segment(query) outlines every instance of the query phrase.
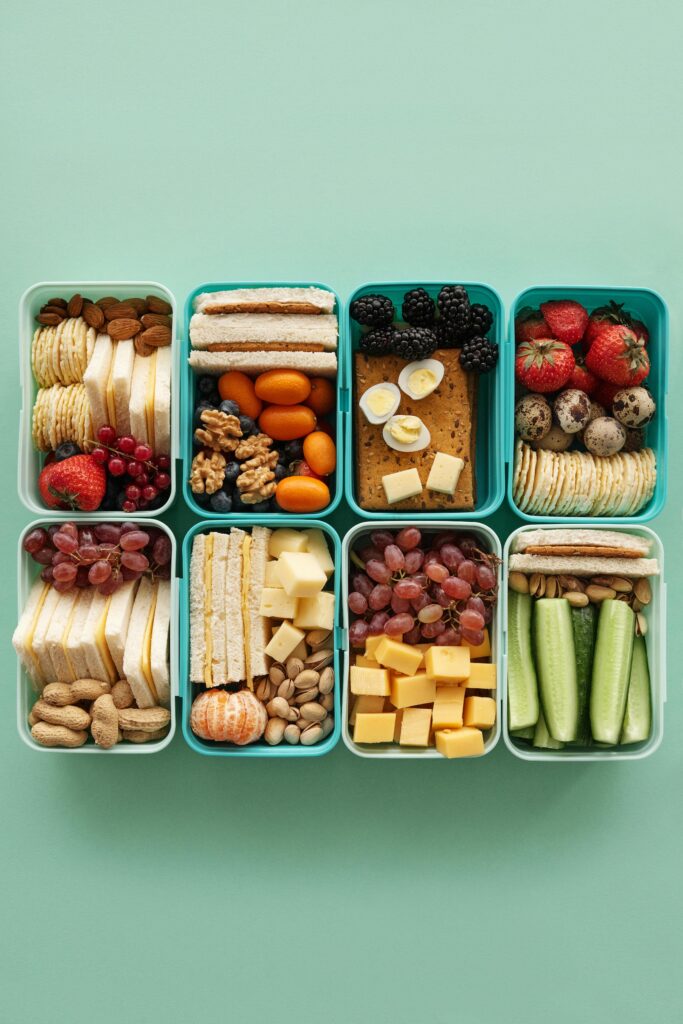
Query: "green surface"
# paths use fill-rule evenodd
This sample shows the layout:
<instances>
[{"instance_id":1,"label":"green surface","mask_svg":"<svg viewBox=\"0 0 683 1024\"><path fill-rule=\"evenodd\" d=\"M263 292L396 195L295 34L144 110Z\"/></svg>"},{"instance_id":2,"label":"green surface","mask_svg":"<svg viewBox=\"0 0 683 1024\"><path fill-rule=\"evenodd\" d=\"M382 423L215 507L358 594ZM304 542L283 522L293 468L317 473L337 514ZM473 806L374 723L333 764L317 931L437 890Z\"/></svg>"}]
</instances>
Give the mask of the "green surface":
<instances>
[{"instance_id":1,"label":"green surface","mask_svg":"<svg viewBox=\"0 0 683 1024\"><path fill-rule=\"evenodd\" d=\"M160 4L146 0L112 5L10 1L3 9L3 284L0 315L5 360L0 425L3 466L3 657L0 848L0 1018L13 1024L206 1021L357 1022L673 1022L680 1012L682 703L680 611L683 416L680 402L683 241L680 44L683 8L673 2L367 3ZM654 523L667 547L671 670L663 747L648 761L610 765L527 764L514 759L502 745L479 763L370 764L340 748L320 762L222 761L193 755L179 737L159 757L76 758L33 755L16 736L13 651L15 537L29 517L14 495L18 400L15 305L24 287L40 279L153 279L166 283L179 299L201 280L314 279L328 281L344 296L365 280L462 278L492 282L508 305L519 289L543 281L647 285L661 290L672 309L671 482L667 511ZM515 524L502 513L491 522L503 531Z\"/></svg>"}]
</instances>

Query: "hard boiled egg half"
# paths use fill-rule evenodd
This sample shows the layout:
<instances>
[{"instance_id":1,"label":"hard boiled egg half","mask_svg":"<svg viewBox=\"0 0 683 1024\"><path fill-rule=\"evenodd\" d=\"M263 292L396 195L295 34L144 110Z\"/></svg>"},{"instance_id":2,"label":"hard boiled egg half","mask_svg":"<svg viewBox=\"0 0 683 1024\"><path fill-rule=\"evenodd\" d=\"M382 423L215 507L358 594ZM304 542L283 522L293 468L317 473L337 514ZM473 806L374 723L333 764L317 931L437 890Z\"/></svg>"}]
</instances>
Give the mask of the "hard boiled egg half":
<instances>
[{"instance_id":1,"label":"hard boiled egg half","mask_svg":"<svg viewBox=\"0 0 683 1024\"><path fill-rule=\"evenodd\" d=\"M369 423L376 424L386 423L393 416L399 406L401 395L398 387L392 383L379 383L366 390L360 398L359 405Z\"/></svg>"},{"instance_id":2,"label":"hard boiled egg half","mask_svg":"<svg viewBox=\"0 0 683 1024\"><path fill-rule=\"evenodd\" d=\"M444 365L437 360L430 358L409 363L404 367L399 376L399 388L414 400L420 400L429 396L440 384L444 375Z\"/></svg>"},{"instance_id":3,"label":"hard boiled egg half","mask_svg":"<svg viewBox=\"0 0 683 1024\"><path fill-rule=\"evenodd\" d=\"M400 415L392 417L385 425L383 431L383 438L386 444L393 449L400 452L414 452L419 451L427 447L431 440L430 432L420 418L412 415Z\"/></svg>"}]
</instances>

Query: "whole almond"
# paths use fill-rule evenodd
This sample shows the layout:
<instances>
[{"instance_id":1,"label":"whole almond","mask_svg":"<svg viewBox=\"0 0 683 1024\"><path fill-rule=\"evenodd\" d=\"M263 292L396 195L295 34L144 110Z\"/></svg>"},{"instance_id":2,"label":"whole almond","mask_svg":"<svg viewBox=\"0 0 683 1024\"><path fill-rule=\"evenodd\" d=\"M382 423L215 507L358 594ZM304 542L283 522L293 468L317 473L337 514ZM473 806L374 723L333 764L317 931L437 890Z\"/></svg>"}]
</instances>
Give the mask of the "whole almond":
<instances>
[{"instance_id":1,"label":"whole almond","mask_svg":"<svg viewBox=\"0 0 683 1024\"><path fill-rule=\"evenodd\" d=\"M69 299L67 306L67 310L68 316L74 318L80 316L83 306L84 299L78 292Z\"/></svg>"},{"instance_id":2,"label":"whole almond","mask_svg":"<svg viewBox=\"0 0 683 1024\"><path fill-rule=\"evenodd\" d=\"M171 328L160 325L156 325L146 329L142 333L140 338L144 343L153 347L163 347L171 344Z\"/></svg>"},{"instance_id":3,"label":"whole almond","mask_svg":"<svg viewBox=\"0 0 683 1024\"><path fill-rule=\"evenodd\" d=\"M138 320L130 318L115 319L110 321L107 327L107 332L112 339L117 341L128 340L135 337L142 330L142 325Z\"/></svg>"},{"instance_id":4,"label":"whole almond","mask_svg":"<svg viewBox=\"0 0 683 1024\"><path fill-rule=\"evenodd\" d=\"M98 330L101 328L104 323L105 319L104 313L100 307L93 303L84 304L83 317L88 326Z\"/></svg>"},{"instance_id":5,"label":"whole almond","mask_svg":"<svg viewBox=\"0 0 683 1024\"><path fill-rule=\"evenodd\" d=\"M134 339L135 352L142 357L150 357L156 349L153 347L148 345L142 341L139 336ZM110 331L110 336L112 336Z\"/></svg>"},{"instance_id":6,"label":"whole almond","mask_svg":"<svg viewBox=\"0 0 683 1024\"><path fill-rule=\"evenodd\" d=\"M157 326L171 327L172 320L170 316L164 314L150 313L144 313L141 317L141 321L144 327L147 328Z\"/></svg>"},{"instance_id":7,"label":"whole almond","mask_svg":"<svg viewBox=\"0 0 683 1024\"><path fill-rule=\"evenodd\" d=\"M67 316L65 308L64 308L49 304L47 304L40 308L40 313L44 314L47 313L54 313L58 315L63 319Z\"/></svg>"},{"instance_id":8,"label":"whole almond","mask_svg":"<svg viewBox=\"0 0 683 1024\"><path fill-rule=\"evenodd\" d=\"M146 298L147 311L151 313L165 314L170 315L172 312L172 307L168 302L159 297L152 295L148 295Z\"/></svg>"},{"instance_id":9,"label":"whole almond","mask_svg":"<svg viewBox=\"0 0 683 1024\"><path fill-rule=\"evenodd\" d=\"M137 309L132 304L121 302L115 302L107 307L104 312L107 320L111 321L115 319L137 319L138 315Z\"/></svg>"},{"instance_id":10,"label":"whole almond","mask_svg":"<svg viewBox=\"0 0 683 1024\"><path fill-rule=\"evenodd\" d=\"M47 305L62 308L60 309L66 310L67 306L67 301L60 297L58 297L49 299Z\"/></svg>"},{"instance_id":11,"label":"whole almond","mask_svg":"<svg viewBox=\"0 0 683 1024\"><path fill-rule=\"evenodd\" d=\"M111 306L118 303L119 300L114 297L110 296L105 296L105 297L98 299L95 304L104 311Z\"/></svg>"},{"instance_id":12,"label":"whole almond","mask_svg":"<svg viewBox=\"0 0 683 1024\"><path fill-rule=\"evenodd\" d=\"M58 326L64 318L58 314L50 312L51 313L40 313L36 318L37 322L44 326Z\"/></svg>"},{"instance_id":13,"label":"whole almond","mask_svg":"<svg viewBox=\"0 0 683 1024\"><path fill-rule=\"evenodd\" d=\"M145 313L146 309L146 304L145 300L139 297L133 297L123 300L124 304L133 306L136 310L139 316Z\"/></svg>"}]
</instances>

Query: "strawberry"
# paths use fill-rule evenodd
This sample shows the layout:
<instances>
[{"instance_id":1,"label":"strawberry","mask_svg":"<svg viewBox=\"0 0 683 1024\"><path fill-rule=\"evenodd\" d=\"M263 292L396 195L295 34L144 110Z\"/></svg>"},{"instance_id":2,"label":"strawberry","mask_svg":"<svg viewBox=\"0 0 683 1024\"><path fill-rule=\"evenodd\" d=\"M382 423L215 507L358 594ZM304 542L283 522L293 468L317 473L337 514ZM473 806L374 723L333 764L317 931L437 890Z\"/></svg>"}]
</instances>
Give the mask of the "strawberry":
<instances>
[{"instance_id":1,"label":"strawberry","mask_svg":"<svg viewBox=\"0 0 683 1024\"><path fill-rule=\"evenodd\" d=\"M608 412L611 411L614 398L617 392L621 390L621 386L604 381L598 381L597 386L592 398L604 407Z\"/></svg>"},{"instance_id":2,"label":"strawberry","mask_svg":"<svg viewBox=\"0 0 683 1024\"><path fill-rule=\"evenodd\" d=\"M99 507L105 495L106 487L106 473L104 467L89 455L81 454L45 466L40 475L38 483L41 495L47 507L89 512L94 511Z\"/></svg>"},{"instance_id":3,"label":"strawberry","mask_svg":"<svg viewBox=\"0 0 683 1024\"><path fill-rule=\"evenodd\" d=\"M582 391L591 397L598 385L598 380L585 366L582 360L577 359L576 363L568 382L568 387L577 389Z\"/></svg>"},{"instance_id":4,"label":"strawberry","mask_svg":"<svg viewBox=\"0 0 683 1024\"><path fill-rule=\"evenodd\" d=\"M627 326L633 330L638 337L642 337L645 345L649 339L649 333L642 321L633 319L630 314L623 309L623 304L611 301L608 305L597 308L591 313L584 337L584 347L587 352L594 340L601 334L603 329L615 324Z\"/></svg>"},{"instance_id":5,"label":"strawberry","mask_svg":"<svg viewBox=\"0 0 683 1024\"><path fill-rule=\"evenodd\" d=\"M645 324L641 320L633 319L632 324L632 328L638 337L642 340L644 345L647 345L649 338L649 332Z\"/></svg>"},{"instance_id":6,"label":"strawberry","mask_svg":"<svg viewBox=\"0 0 683 1024\"><path fill-rule=\"evenodd\" d=\"M520 310L515 320L515 338L518 343L531 340L538 338L548 338L552 333L539 310L532 309L531 307L525 307Z\"/></svg>"},{"instance_id":7,"label":"strawberry","mask_svg":"<svg viewBox=\"0 0 683 1024\"><path fill-rule=\"evenodd\" d=\"M515 372L517 380L531 391L545 393L552 392L564 386L570 378L575 365L575 358L570 346L562 341L550 338L523 341L516 349Z\"/></svg>"},{"instance_id":8,"label":"strawberry","mask_svg":"<svg viewBox=\"0 0 683 1024\"><path fill-rule=\"evenodd\" d=\"M573 345L582 340L589 319L587 310L578 301L567 299L549 301L540 305L541 312L554 337L568 344Z\"/></svg>"},{"instance_id":9,"label":"strawberry","mask_svg":"<svg viewBox=\"0 0 683 1024\"><path fill-rule=\"evenodd\" d=\"M633 330L625 325L613 324L604 325L599 335L594 339L586 356L586 365L590 371L602 379L624 387L637 385L648 376L650 365L649 359L643 340L637 337Z\"/></svg>"}]
</instances>

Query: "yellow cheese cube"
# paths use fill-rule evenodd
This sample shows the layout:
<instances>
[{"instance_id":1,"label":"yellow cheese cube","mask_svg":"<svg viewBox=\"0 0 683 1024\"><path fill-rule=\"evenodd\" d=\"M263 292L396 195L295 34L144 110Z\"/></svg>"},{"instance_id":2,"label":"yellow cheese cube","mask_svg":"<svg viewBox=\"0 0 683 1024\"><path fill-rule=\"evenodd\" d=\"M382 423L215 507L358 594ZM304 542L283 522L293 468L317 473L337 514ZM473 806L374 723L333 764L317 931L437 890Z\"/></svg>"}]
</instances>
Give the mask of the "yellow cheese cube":
<instances>
[{"instance_id":1,"label":"yellow cheese cube","mask_svg":"<svg viewBox=\"0 0 683 1024\"><path fill-rule=\"evenodd\" d=\"M314 597L306 597L298 599L298 609L294 617L294 625L305 630L314 629L320 629L333 630L334 624L335 594L328 591L322 591Z\"/></svg>"},{"instance_id":2,"label":"yellow cheese cube","mask_svg":"<svg viewBox=\"0 0 683 1024\"><path fill-rule=\"evenodd\" d=\"M403 712L401 729L399 741L401 745L418 746L428 746L432 714L430 709L407 707Z\"/></svg>"},{"instance_id":3,"label":"yellow cheese cube","mask_svg":"<svg viewBox=\"0 0 683 1024\"><path fill-rule=\"evenodd\" d=\"M463 724L463 712L466 690L466 685L459 686L437 686L433 710L433 726L435 730L441 729L460 728Z\"/></svg>"},{"instance_id":4,"label":"yellow cheese cube","mask_svg":"<svg viewBox=\"0 0 683 1024\"><path fill-rule=\"evenodd\" d=\"M260 615L268 618L287 619L292 619L297 613L299 603L297 598L288 596L283 589L264 587L261 593L261 598L259 610Z\"/></svg>"},{"instance_id":5,"label":"yellow cheese cube","mask_svg":"<svg viewBox=\"0 0 683 1024\"><path fill-rule=\"evenodd\" d=\"M391 713L357 714L355 724L353 738L355 743L384 743L393 741L396 715Z\"/></svg>"},{"instance_id":6,"label":"yellow cheese cube","mask_svg":"<svg viewBox=\"0 0 683 1024\"><path fill-rule=\"evenodd\" d=\"M489 658L491 655L491 651L490 638L488 629L484 629L484 639L481 645L477 646L470 645L465 641L463 639L463 646L468 646L470 653L470 660Z\"/></svg>"},{"instance_id":7,"label":"yellow cheese cube","mask_svg":"<svg viewBox=\"0 0 683 1024\"><path fill-rule=\"evenodd\" d=\"M434 645L426 652L425 660L426 673L438 681L451 682L461 682L468 679L470 670L470 653L468 647L456 646L440 646Z\"/></svg>"},{"instance_id":8,"label":"yellow cheese cube","mask_svg":"<svg viewBox=\"0 0 683 1024\"><path fill-rule=\"evenodd\" d=\"M376 668L378 667L378 663L374 660L362 655L357 654L355 657L354 664L359 667Z\"/></svg>"},{"instance_id":9,"label":"yellow cheese cube","mask_svg":"<svg viewBox=\"0 0 683 1024\"><path fill-rule=\"evenodd\" d=\"M397 709L395 712L395 725L393 739L393 743L399 743L404 713L404 709ZM390 704L385 707L385 711L394 712L394 709Z\"/></svg>"},{"instance_id":10,"label":"yellow cheese cube","mask_svg":"<svg viewBox=\"0 0 683 1024\"><path fill-rule=\"evenodd\" d=\"M392 639L384 635L374 651L377 661L383 666L391 668L405 676L413 676L422 662L422 653L412 646Z\"/></svg>"},{"instance_id":11,"label":"yellow cheese cube","mask_svg":"<svg viewBox=\"0 0 683 1024\"><path fill-rule=\"evenodd\" d=\"M375 651L377 647L383 638L384 634L373 635L366 638L365 649L365 655L368 659L376 661Z\"/></svg>"},{"instance_id":12,"label":"yellow cheese cube","mask_svg":"<svg viewBox=\"0 0 683 1024\"><path fill-rule=\"evenodd\" d=\"M334 571L334 564L325 535L321 529L316 528L303 531L306 541L306 550L316 558L322 570L328 577L332 575Z\"/></svg>"},{"instance_id":13,"label":"yellow cheese cube","mask_svg":"<svg viewBox=\"0 0 683 1024\"><path fill-rule=\"evenodd\" d=\"M490 697L470 696L465 699L464 706L463 721L465 726L471 726L483 730L492 728L495 723L496 717L496 702Z\"/></svg>"},{"instance_id":14,"label":"yellow cheese cube","mask_svg":"<svg viewBox=\"0 0 683 1024\"><path fill-rule=\"evenodd\" d=\"M272 588L278 588L282 589L282 584L279 576L278 563L276 560L271 560L266 563L265 571L264 586Z\"/></svg>"},{"instance_id":15,"label":"yellow cheese cube","mask_svg":"<svg viewBox=\"0 0 683 1024\"><path fill-rule=\"evenodd\" d=\"M300 630L295 627L289 622L285 621L278 628L265 649L265 653L276 661L284 663L299 644L305 639L305 634Z\"/></svg>"},{"instance_id":16,"label":"yellow cheese cube","mask_svg":"<svg viewBox=\"0 0 683 1024\"><path fill-rule=\"evenodd\" d=\"M380 668L367 668L351 666L350 671L350 687L353 694L377 695L388 696L390 692L390 682L388 670Z\"/></svg>"},{"instance_id":17,"label":"yellow cheese cube","mask_svg":"<svg viewBox=\"0 0 683 1024\"><path fill-rule=\"evenodd\" d=\"M422 493L422 485L418 471L415 467L382 476L382 482L388 504L393 504Z\"/></svg>"},{"instance_id":18,"label":"yellow cheese cube","mask_svg":"<svg viewBox=\"0 0 683 1024\"><path fill-rule=\"evenodd\" d=\"M307 552L283 551L278 560L278 573L285 591L289 596L302 598L307 597L313 597L321 591L326 583L326 577L314 556Z\"/></svg>"},{"instance_id":19,"label":"yellow cheese cube","mask_svg":"<svg viewBox=\"0 0 683 1024\"><path fill-rule=\"evenodd\" d=\"M436 749L444 756L450 758L478 756L484 753L484 744L482 732L477 729L465 727L457 730L438 730L435 734Z\"/></svg>"},{"instance_id":20,"label":"yellow cheese cube","mask_svg":"<svg viewBox=\"0 0 683 1024\"><path fill-rule=\"evenodd\" d=\"M436 691L436 684L432 678L423 673L418 675L410 676L392 676L391 683L391 702L396 708L401 708L434 702Z\"/></svg>"},{"instance_id":21,"label":"yellow cheese cube","mask_svg":"<svg viewBox=\"0 0 683 1024\"><path fill-rule=\"evenodd\" d=\"M268 544L268 552L271 558L278 559L281 553L285 551L294 552L303 552L307 550L307 539L304 532L288 528L280 528L271 532Z\"/></svg>"},{"instance_id":22,"label":"yellow cheese cube","mask_svg":"<svg viewBox=\"0 0 683 1024\"><path fill-rule=\"evenodd\" d=\"M472 689L496 689L496 664L480 662L472 662L470 665L470 675L467 681L467 686Z\"/></svg>"},{"instance_id":23,"label":"yellow cheese cube","mask_svg":"<svg viewBox=\"0 0 683 1024\"><path fill-rule=\"evenodd\" d=\"M376 713L380 713L384 710L385 698L381 695L370 695L362 694L355 697L353 703L349 717L349 724L354 725L357 714Z\"/></svg>"}]
</instances>

